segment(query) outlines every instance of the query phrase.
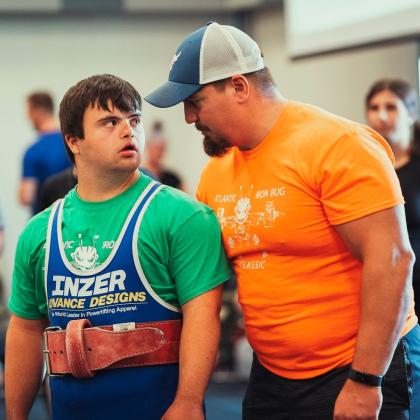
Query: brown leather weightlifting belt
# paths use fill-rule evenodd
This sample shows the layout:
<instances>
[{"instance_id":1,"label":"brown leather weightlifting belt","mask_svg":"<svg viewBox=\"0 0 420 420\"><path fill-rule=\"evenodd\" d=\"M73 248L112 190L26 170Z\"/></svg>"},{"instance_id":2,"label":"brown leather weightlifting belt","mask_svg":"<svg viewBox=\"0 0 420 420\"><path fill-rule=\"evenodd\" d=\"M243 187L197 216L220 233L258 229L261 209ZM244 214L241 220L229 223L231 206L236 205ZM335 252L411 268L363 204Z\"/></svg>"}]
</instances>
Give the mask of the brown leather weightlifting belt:
<instances>
[{"instance_id":1,"label":"brown leather weightlifting belt","mask_svg":"<svg viewBox=\"0 0 420 420\"><path fill-rule=\"evenodd\" d=\"M178 320L146 323L128 323L133 329L115 331L115 326L108 326L92 327L88 319L70 320L65 331L55 327L47 328L44 334L45 342L45 354L48 371L51 376L60 376L66 374L71 374L77 378L86 378L94 376L96 370L176 363L179 359L179 347L182 325L182 320Z\"/></svg>"}]
</instances>

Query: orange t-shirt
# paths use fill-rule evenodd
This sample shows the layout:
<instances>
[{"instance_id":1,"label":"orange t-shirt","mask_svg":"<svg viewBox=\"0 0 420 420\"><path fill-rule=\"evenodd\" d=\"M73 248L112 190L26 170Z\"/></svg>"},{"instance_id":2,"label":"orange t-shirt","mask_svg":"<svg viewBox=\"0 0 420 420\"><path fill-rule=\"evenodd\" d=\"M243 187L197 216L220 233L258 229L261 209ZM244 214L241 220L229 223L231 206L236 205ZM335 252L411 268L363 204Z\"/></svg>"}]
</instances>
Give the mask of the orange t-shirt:
<instances>
[{"instance_id":1,"label":"orange t-shirt","mask_svg":"<svg viewBox=\"0 0 420 420\"><path fill-rule=\"evenodd\" d=\"M204 170L197 192L198 199L213 208L220 222L226 251L232 262L237 277L239 298L243 311L247 336L261 363L272 372L288 378L296 379L313 377L352 362L359 320L361 263L352 256L333 227L403 203L400 187L392 164L393 158L391 150L385 140L367 127L335 116L312 106L290 101L263 142L251 151L241 151L233 147L225 157L211 159ZM404 333L417 323L412 303Z\"/></svg>"}]
</instances>

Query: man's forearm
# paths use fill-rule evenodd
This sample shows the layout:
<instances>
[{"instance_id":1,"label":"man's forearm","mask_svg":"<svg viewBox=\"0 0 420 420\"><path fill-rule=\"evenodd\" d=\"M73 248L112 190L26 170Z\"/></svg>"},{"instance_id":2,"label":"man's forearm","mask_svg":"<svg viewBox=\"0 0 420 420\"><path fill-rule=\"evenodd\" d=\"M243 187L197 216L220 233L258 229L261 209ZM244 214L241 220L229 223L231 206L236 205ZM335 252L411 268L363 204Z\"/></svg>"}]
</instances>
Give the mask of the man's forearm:
<instances>
[{"instance_id":1,"label":"man's forearm","mask_svg":"<svg viewBox=\"0 0 420 420\"><path fill-rule=\"evenodd\" d=\"M409 251L398 255L394 255L389 264L383 264L378 270L378 260L372 263L366 262L363 267L361 286L361 307L360 322L353 362L353 369L372 374L384 375L388 368L405 323L409 307L411 290L412 255Z\"/></svg>"},{"instance_id":2,"label":"man's forearm","mask_svg":"<svg viewBox=\"0 0 420 420\"><path fill-rule=\"evenodd\" d=\"M183 308L183 324L180 349L180 370L179 383L176 398L182 398L194 400L202 402L211 375L213 370L218 349L220 337L220 307L221 303L222 285L186 303Z\"/></svg>"},{"instance_id":3,"label":"man's forearm","mask_svg":"<svg viewBox=\"0 0 420 420\"><path fill-rule=\"evenodd\" d=\"M203 317L202 322L199 320L186 321L183 326L180 353L180 371L179 384L177 392L177 398L185 398L202 402L211 375L214 367L220 338L220 321L218 317Z\"/></svg>"},{"instance_id":4,"label":"man's forearm","mask_svg":"<svg viewBox=\"0 0 420 420\"><path fill-rule=\"evenodd\" d=\"M406 319L410 297L412 265L414 260L406 229L403 206L399 205L335 227L353 255L362 263L360 299L360 319L355 351L352 364L354 369L365 373L384 376L389 366ZM382 405L382 395L380 387L367 385L348 379L337 398L334 409L334 419L377 419Z\"/></svg>"},{"instance_id":5,"label":"man's forearm","mask_svg":"<svg viewBox=\"0 0 420 420\"><path fill-rule=\"evenodd\" d=\"M46 320L29 321L13 316L9 324L6 341L5 385L6 407L8 420L26 420L28 414L41 384L43 366L42 343L42 333L47 324Z\"/></svg>"},{"instance_id":6,"label":"man's forearm","mask_svg":"<svg viewBox=\"0 0 420 420\"><path fill-rule=\"evenodd\" d=\"M174 400L162 418L162 420L183 420L187 418L191 420L204 420L203 399L214 365L220 337L220 317L219 317L222 287L220 286L201 295L184 305L182 309L183 315L183 324L180 347L179 372L179 380L177 392Z\"/></svg>"},{"instance_id":7,"label":"man's forearm","mask_svg":"<svg viewBox=\"0 0 420 420\"><path fill-rule=\"evenodd\" d=\"M222 285L200 296L187 303L182 310L184 318L182 328L181 343L179 361L179 383L176 398L182 398L202 401L214 367L220 339L220 310L222 290Z\"/></svg>"},{"instance_id":8,"label":"man's forearm","mask_svg":"<svg viewBox=\"0 0 420 420\"><path fill-rule=\"evenodd\" d=\"M35 198L36 193L36 189L38 185L38 183L36 178L23 178L20 182L19 190L18 195L20 204L23 205L31 205L33 202Z\"/></svg>"}]
</instances>

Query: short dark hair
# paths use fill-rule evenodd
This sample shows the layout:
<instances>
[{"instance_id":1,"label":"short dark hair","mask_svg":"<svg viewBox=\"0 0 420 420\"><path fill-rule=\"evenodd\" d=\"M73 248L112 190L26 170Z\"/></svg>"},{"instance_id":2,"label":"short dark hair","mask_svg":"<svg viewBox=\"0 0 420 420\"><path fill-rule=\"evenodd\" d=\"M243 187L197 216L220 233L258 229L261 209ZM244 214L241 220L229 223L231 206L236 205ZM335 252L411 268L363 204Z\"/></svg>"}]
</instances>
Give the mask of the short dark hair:
<instances>
[{"instance_id":1,"label":"short dark hair","mask_svg":"<svg viewBox=\"0 0 420 420\"><path fill-rule=\"evenodd\" d=\"M262 69L245 75L251 83L253 83L259 90L263 92L267 90L268 89L270 89L276 85L272 77L270 70L266 67Z\"/></svg>"},{"instance_id":2,"label":"short dark hair","mask_svg":"<svg viewBox=\"0 0 420 420\"><path fill-rule=\"evenodd\" d=\"M106 74L101 75L95 75L82 80L70 88L65 94L60 104L59 114L61 129L66 149L70 159L74 164L74 156L67 144L66 139L67 135L84 138L83 117L87 108L92 107L97 107L109 111L109 104L111 104L123 112L133 112L137 110L141 110L142 104L141 96L131 84L122 79L112 75Z\"/></svg>"},{"instance_id":3,"label":"short dark hair","mask_svg":"<svg viewBox=\"0 0 420 420\"><path fill-rule=\"evenodd\" d=\"M27 100L30 105L34 108L41 109L46 111L51 114L53 114L54 110L54 103L52 97L48 92L38 91L36 92L31 93L33 94L28 95Z\"/></svg>"},{"instance_id":4,"label":"short dark hair","mask_svg":"<svg viewBox=\"0 0 420 420\"><path fill-rule=\"evenodd\" d=\"M276 86L271 74L270 70L266 67L262 69L254 72L243 74L249 81L249 82L254 84L259 91L263 92ZM226 82L231 78L228 78L217 81L211 83L216 89L220 91L224 89Z\"/></svg>"}]
</instances>

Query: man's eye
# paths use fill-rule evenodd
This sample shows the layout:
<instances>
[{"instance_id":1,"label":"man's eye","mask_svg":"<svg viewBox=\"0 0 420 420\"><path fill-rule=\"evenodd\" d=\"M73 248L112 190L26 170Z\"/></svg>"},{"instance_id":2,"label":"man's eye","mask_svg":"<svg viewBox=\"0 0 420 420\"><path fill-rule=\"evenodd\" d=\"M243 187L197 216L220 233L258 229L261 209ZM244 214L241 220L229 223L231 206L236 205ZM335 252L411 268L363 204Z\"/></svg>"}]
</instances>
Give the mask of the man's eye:
<instances>
[{"instance_id":1,"label":"man's eye","mask_svg":"<svg viewBox=\"0 0 420 420\"><path fill-rule=\"evenodd\" d=\"M113 119L106 121L104 125L106 127L115 127L117 124L117 120Z\"/></svg>"},{"instance_id":2,"label":"man's eye","mask_svg":"<svg viewBox=\"0 0 420 420\"><path fill-rule=\"evenodd\" d=\"M188 103L191 104L189 105L196 108L197 107L199 103L199 99L191 99L189 101L188 99Z\"/></svg>"},{"instance_id":3,"label":"man's eye","mask_svg":"<svg viewBox=\"0 0 420 420\"><path fill-rule=\"evenodd\" d=\"M133 129L134 128L140 125L141 123L141 118L137 116L130 118L130 125Z\"/></svg>"}]
</instances>

